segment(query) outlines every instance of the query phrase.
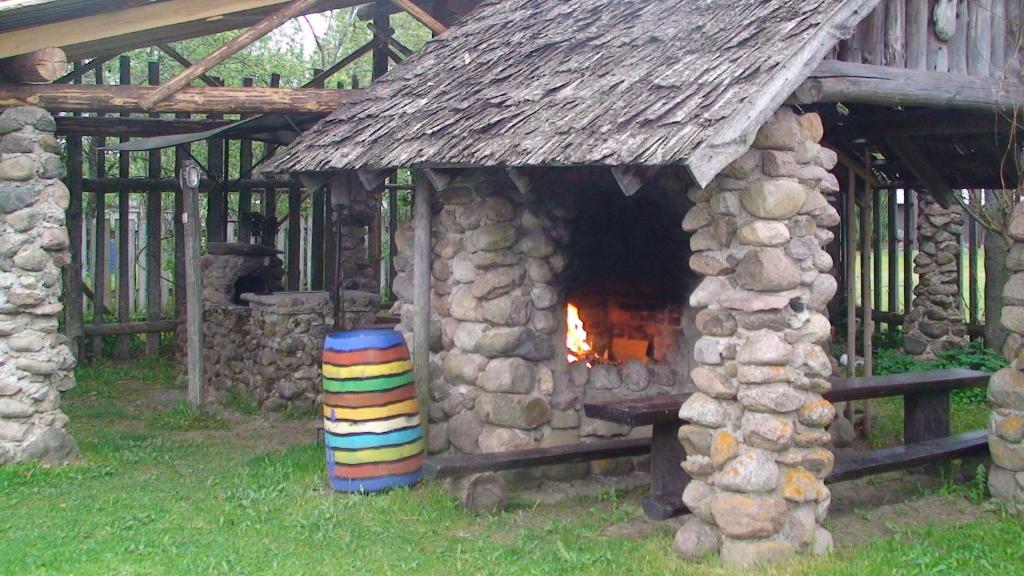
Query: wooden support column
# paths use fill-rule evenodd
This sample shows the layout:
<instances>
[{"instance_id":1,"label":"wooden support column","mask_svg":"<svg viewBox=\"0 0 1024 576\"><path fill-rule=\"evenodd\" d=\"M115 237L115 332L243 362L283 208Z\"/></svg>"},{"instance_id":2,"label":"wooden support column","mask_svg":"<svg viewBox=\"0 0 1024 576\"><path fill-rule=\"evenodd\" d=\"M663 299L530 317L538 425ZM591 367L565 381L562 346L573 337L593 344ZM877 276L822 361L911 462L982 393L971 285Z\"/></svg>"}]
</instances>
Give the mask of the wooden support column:
<instances>
[{"instance_id":1,"label":"wooden support column","mask_svg":"<svg viewBox=\"0 0 1024 576\"><path fill-rule=\"evenodd\" d=\"M224 140L219 138L212 138L207 141L208 158L207 163L208 177L218 183L211 187L207 194L207 200L206 231L208 242L226 242L227 202L227 193L220 187L219 183L223 177L224 161ZM211 114L207 118L219 120L223 118L223 114Z\"/></svg>"},{"instance_id":2,"label":"wooden support column","mask_svg":"<svg viewBox=\"0 0 1024 576\"><path fill-rule=\"evenodd\" d=\"M71 260L65 271L65 327L71 351L78 358L82 358L83 312L82 250L83 240L83 201L82 178L83 150L81 137L69 137L67 141L67 152L68 164L67 183L70 201L66 214L66 223L69 233Z\"/></svg>"},{"instance_id":3,"label":"wooden support column","mask_svg":"<svg viewBox=\"0 0 1024 576\"><path fill-rule=\"evenodd\" d=\"M287 289L291 291L300 291L301 261L301 222L302 192L297 181L293 178L289 180L288 193L288 221L287 244Z\"/></svg>"},{"instance_id":4,"label":"wooden support column","mask_svg":"<svg viewBox=\"0 0 1024 576\"><path fill-rule=\"evenodd\" d=\"M846 348L848 376L852 377L856 376L856 341L857 337L856 322L856 309L857 305L856 296L857 289L856 268L856 205L857 177L854 170L849 168L844 200L845 204L845 217L842 222L844 233L844 251L846 310ZM846 418L853 423L853 403L847 403Z\"/></svg>"},{"instance_id":5,"label":"wooden support column","mask_svg":"<svg viewBox=\"0 0 1024 576\"><path fill-rule=\"evenodd\" d=\"M275 188L268 187L263 191L262 212L264 224L264 229L262 237L262 244L266 246L276 247L277 219L277 192ZM280 86L281 76L277 73L271 73L270 85L275 88ZM276 149L276 146L266 145L265 154L272 155Z\"/></svg>"},{"instance_id":6,"label":"wooden support column","mask_svg":"<svg viewBox=\"0 0 1024 576\"><path fill-rule=\"evenodd\" d=\"M146 199L146 320L152 322L161 320L162 308L161 274L162 264L162 194L147 194ZM148 151L148 177L160 179L162 167L161 149ZM155 357L159 355L160 341L160 333L147 333L145 339L145 352L147 357ZM148 70L148 82L151 86L160 84L159 61L151 61ZM154 114L150 117L159 118L159 114Z\"/></svg>"},{"instance_id":7,"label":"wooden support column","mask_svg":"<svg viewBox=\"0 0 1024 576\"><path fill-rule=\"evenodd\" d=\"M339 239L341 235L341 206L332 201L332 193L327 193L324 197L324 210L323 214L324 238L323 256L324 264L324 288L331 291L337 287L338 269L337 263L342 259L343 255L339 247Z\"/></svg>"},{"instance_id":8,"label":"wooden support column","mask_svg":"<svg viewBox=\"0 0 1024 576\"><path fill-rule=\"evenodd\" d=\"M237 228L238 242L243 243L249 243L251 239L252 207L252 191L247 189L239 189L238 194L238 224ZM251 140L243 138L240 142L239 178L247 178L253 164L253 145ZM243 79L243 87L253 87L253 78L248 77ZM243 119L250 115L241 115Z\"/></svg>"},{"instance_id":9,"label":"wooden support column","mask_svg":"<svg viewBox=\"0 0 1024 576\"><path fill-rule=\"evenodd\" d=\"M967 220L968 225L967 229L968 237L968 287L969 325L973 326L979 323L978 306L979 302L977 249L978 241L977 237L978 235L977 224L974 218L964 210L964 215Z\"/></svg>"},{"instance_id":10,"label":"wooden support column","mask_svg":"<svg viewBox=\"0 0 1024 576\"><path fill-rule=\"evenodd\" d=\"M309 285L311 290L324 290L324 219L326 199L326 194L322 186L311 193L311 221L310 280Z\"/></svg>"},{"instance_id":11,"label":"wooden support column","mask_svg":"<svg viewBox=\"0 0 1024 576\"><path fill-rule=\"evenodd\" d=\"M873 335L874 331L873 310L872 269L873 219L872 215L874 211L873 202L874 193L870 184L865 181L861 215L862 236L861 249L861 293L863 305L863 319L862 342L864 362L863 376L868 377L873 376ZM862 424L865 438L870 439L871 435L871 411L870 400L863 400ZM865 151L866 168L869 172L871 168L871 156L870 151Z\"/></svg>"},{"instance_id":12,"label":"wooden support column","mask_svg":"<svg viewBox=\"0 0 1024 576\"><path fill-rule=\"evenodd\" d=\"M874 235L872 244L873 256L873 267L872 271L873 287L873 301L874 305L881 309L883 301L882 294L882 287L883 271L881 234L882 230L882 221L881 217L883 208L881 190L876 188L872 192L872 204L873 208L872 213L872 228Z\"/></svg>"},{"instance_id":13,"label":"wooden support column","mask_svg":"<svg viewBox=\"0 0 1024 576\"><path fill-rule=\"evenodd\" d=\"M897 242L898 217L897 212L897 191L890 188L887 192L887 249L888 261L887 266L888 286L887 297L888 311L893 314L898 313L899 275L898 249ZM896 328L894 324L889 324L890 329Z\"/></svg>"},{"instance_id":14,"label":"wooden support column","mask_svg":"<svg viewBox=\"0 0 1024 576\"><path fill-rule=\"evenodd\" d=\"M430 351L429 340L431 309L430 295L431 261L432 252L431 239L431 220L432 216L431 201L432 189L428 178L421 173L416 176L414 206L414 227L413 282L414 286L413 369L419 403L421 424L426 438L429 428L428 406L430 401L429 394L429 363Z\"/></svg>"},{"instance_id":15,"label":"wooden support column","mask_svg":"<svg viewBox=\"0 0 1024 576\"><path fill-rule=\"evenodd\" d=\"M904 189L904 210L903 221L904 227L903 266L904 285L903 290L903 307L902 311L904 315L909 314L912 306L914 293L913 268L913 254L916 237L916 226L914 215L916 204L913 189Z\"/></svg>"},{"instance_id":16,"label":"wooden support column","mask_svg":"<svg viewBox=\"0 0 1024 576\"><path fill-rule=\"evenodd\" d=\"M117 296L118 302L117 311L118 323L126 323L130 321L130 293L131 289L130 276L132 259L130 253L130 191L125 190L118 192L118 242L117 257L118 271L117 275L118 283ZM119 60L119 81L121 86L127 86L131 84L131 61L129 57L123 55ZM117 341L117 359L126 360L130 358L131 335L120 335ZM131 162L130 152L122 151L119 154L119 169L118 174L120 178L129 178ZM127 142L128 138L121 138L120 142ZM127 117L128 113L122 113L121 117Z\"/></svg>"},{"instance_id":17,"label":"wooden support column","mask_svg":"<svg viewBox=\"0 0 1024 576\"><path fill-rule=\"evenodd\" d=\"M94 309L93 324L99 325L104 323L104 309L106 304L107 280L106 258L107 254L107 223L105 210L106 198L105 192L101 190L96 192L94 196L95 216L95 240L93 282L93 299ZM95 151L95 175L97 179L106 178L105 152L101 149L106 145L106 137L98 137L93 139ZM97 357L102 356L103 346L103 338L98 336L92 338L92 354ZM97 84L104 84L103 67L98 67L95 71L95 80Z\"/></svg>"},{"instance_id":18,"label":"wooden support column","mask_svg":"<svg viewBox=\"0 0 1024 576\"><path fill-rule=\"evenodd\" d=\"M369 191L370 196L373 201L372 217L368 233L370 264L375 274L375 281L379 284L382 275L382 232L381 195L386 189L383 185L379 190ZM376 44L372 56L372 68L371 83L388 72L390 62L387 45L382 42ZM390 24L389 0L376 0L372 28L390 37L392 32Z\"/></svg>"},{"instance_id":19,"label":"wooden support column","mask_svg":"<svg viewBox=\"0 0 1024 576\"><path fill-rule=\"evenodd\" d=\"M188 391L188 400L192 406L200 406L204 403L205 380L203 360L203 338L202 279L200 267L200 217L198 191L200 169L190 160L185 165L179 175L184 203L185 211L183 215L185 254L185 266L187 290L187 319L186 324Z\"/></svg>"},{"instance_id":20,"label":"wooden support column","mask_svg":"<svg viewBox=\"0 0 1024 576\"><path fill-rule=\"evenodd\" d=\"M174 193L175 201L174 236L174 318L179 323L185 321L187 316L187 281L185 265L186 260L185 255L186 248L185 239L185 195L180 189ZM184 144L175 147L175 175L180 174L182 169L189 158L191 144ZM179 114L175 117L188 118L187 114ZM176 345L175 350L180 353L180 348Z\"/></svg>"},{"instance_id":21,"label":"wooden support column","mask_svg":"<svg viewBox=\"0 0 1024 576\"><path fill-rule=\"evenodd\" d=\"M395 259L397 254L396 241L395 239L398 225L397 202L397 190L393 188L387 188L388 200L388 240L389 252L388 263L389 267L388 280L388 294L390 298L394 298L393 285L396 274Z\"/></svg>"}]
</instances>

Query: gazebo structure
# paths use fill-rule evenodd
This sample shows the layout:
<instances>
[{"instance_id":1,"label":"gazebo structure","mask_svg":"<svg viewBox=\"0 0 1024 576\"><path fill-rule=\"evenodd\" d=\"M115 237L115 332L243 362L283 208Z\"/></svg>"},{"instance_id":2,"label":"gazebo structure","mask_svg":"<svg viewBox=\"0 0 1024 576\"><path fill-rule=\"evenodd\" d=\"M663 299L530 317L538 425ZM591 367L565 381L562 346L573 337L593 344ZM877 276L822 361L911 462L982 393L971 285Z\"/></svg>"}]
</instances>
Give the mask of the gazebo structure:
<instances>
[{"instance_id":1,"label":"gazebo structure","mask_svg":"<svg viewBox=\"0 0 1024 576\"><path fill-rule=\"evenodd\" d=\"M915 0L492 0L376 1L371 8L373 40L291 89L272 76L265 86L224 87L210 69L290 17L362 4L357 0L104 1L0 3L0 350L0 463L32 459L62 463L76 452L58 396L72 385L75 362L106 336L119 336L118 356L129 358L128 335L146 334L146 353L157 353L160 333L184 334L186 311L194 317L187 338L207 337L207 345L189 367L205 366L208 380L189 382L196 403L237 390L252 391L267 412L316 402L318 339L342 307L375 317L383 235L391 235L398 327L412 344L430 454L477 455L646 436L649 431L587 417L582 404L692 391L682 410L671 480L687 487L673 498L694 513L675 538L678 550L693 557L714 550L734 564L832 549L826 518L835 408L824 399L834 365L824 346L834 337L839 290L845 297L847 357L854 360L860 324L868 375L874 318L904 326L904 349L924 358L961 345L971 329L961 321L956 269L962 215L954 198L962 188L1013 189L1020 186L1021 0L962 2ZM1005 355L1015 362L992 379L991 488L996 497L1024 503L1024 380L1020 358L1024 328L1024 209L1017 207L1006 231L1016 242L1007 256ZM118 259L116 322L104 322L107 231L103 210L95 217L94 282L84 282L84 194L118 195L118 248L128 248L131 193L146 195L147 240L161 246L161 192L173 192L174 294L161 295L160 247L147 253L145 321L133 320L124 298L130 271ZM918 286L912 290L914 242L903 242L906 315L873 316L879 265L877 192L905 189L903 231L916 229ZM149 153L146 177L130 178L128 151L175 146L174 165L185 165L192 145L206 145L205 261L186 266L186 196L175 179L162 177L160 153ZM117 86L104 81L102 63L128 50L155 45L183 69L161 85L159 65L151 66L147 86L132 86L129 61ZM413 56L389 34L387 17L400 6L438 36ZM82 138L92 138L102 160L107 138L157 137L159 141L120 143L118 177L109 177L104 161L85 179ZM396 169L416 170L414 218L407 226L381 220L382 203L395 215ZM249 29L194 64L167 42L245 27ZM329 90L324 82L363 55L372 55L375 82L367 89ZM546 467L541 474L563 480L632 464L606 461ZM253 141L265 143L269 160L257 178ZM230 180L230 139L238 140L239 179ZM181 290L189 273L203 276L202 295ZM237 199L236 237L229 237L229 196ZM897 202L889 201L887 225L894 238ZM162 297L174 302L172 318L162 316ZM58 78L62 55L77 65ZM298 220L307 209L312 218L308 236ZM857 298L858 242L864 280ZM86 298L99 313L85 323ZM282 255L275 231L287 224ZM900 273L889 258L889 285Z\"/></svg>"},{"instance_id":2,"label":"gazebo structure","mask_svg":"<svg viewBox=\"0 0 1024 576\"><path fill-rule=\"evenodd\" d=\"M828 247L838 232L851 239L854 200L869 208L872 188L895 183L928 191L921 208L933 229L956 221L943 215L958 188L1017 187L1016 173L997 162L1000 150L1013 150L1004 114L1021 101L1020 56L1009 36L1019 29L1019 3L998 1L999 25L983 36L930 3L856 0L713 2L660 2L491 0L273 158L268 169L326 181L339 201L401 167L417 168L415 223L398 241L401 329L413 343L421 393L429 398L430 451L495 452L564 444L600 437L643 433L588 419L580 410L582 402L696 388L680 411L684 471L692 478L682 498L694 515L677 536L678 549L693 556L717 549L731 563L751 563L802 550L829 551L832 537L822 526L831 499L823 481L833 467L828 427L836 411L823 397L833 366L823 346L832 334L827 308L839 288L833 262L842 257L847 287L853 286L853 243L844 257ZM918 266L947 266L940 229ZM944 268L922 290L942 309ZM938 341L962 336L954 329L930 325L919 332ZM562 477L587 471L564 465L548 472ZM870 254L870 219L863 244Z\"/></svg>"}]
</instances>

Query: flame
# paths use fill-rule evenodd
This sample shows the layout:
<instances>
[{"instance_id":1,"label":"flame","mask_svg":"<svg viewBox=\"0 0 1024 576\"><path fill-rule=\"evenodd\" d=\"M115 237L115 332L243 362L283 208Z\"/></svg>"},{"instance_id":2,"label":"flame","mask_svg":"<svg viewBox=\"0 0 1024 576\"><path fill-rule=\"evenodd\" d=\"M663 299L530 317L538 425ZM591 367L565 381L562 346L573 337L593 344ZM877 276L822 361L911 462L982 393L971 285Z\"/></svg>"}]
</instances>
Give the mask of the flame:
<instances>
[{"instance_id":1,"label":"flame","mask_svg":"<svg viewBox=\"0 0 1024 576\"><path fill-rule=\"evenodd\" d=\"M569 303L567 306L567 322L566 345L568 351L567 358L570 363L584 359L590 355L592 351L592 346L582 320L580 317L578 308L573 304Z\"/></svg>"}]
</instances>

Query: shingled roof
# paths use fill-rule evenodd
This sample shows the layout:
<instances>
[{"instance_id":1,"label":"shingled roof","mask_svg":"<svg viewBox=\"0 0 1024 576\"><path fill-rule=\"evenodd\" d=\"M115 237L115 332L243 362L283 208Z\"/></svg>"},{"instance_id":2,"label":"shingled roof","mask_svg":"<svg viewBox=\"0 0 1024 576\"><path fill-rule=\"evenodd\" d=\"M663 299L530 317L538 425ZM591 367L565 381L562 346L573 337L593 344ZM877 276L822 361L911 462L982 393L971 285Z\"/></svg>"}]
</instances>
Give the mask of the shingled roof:
<instances>
[{"instance_id":1,"label":"shingled roof","mask_svg":"<svg viewBox=\"0 0 1024 576\"><path fill-rule=\"evenodd\" d=\"M326 172L350 169L383 169L412 166L498 166L517 167L581 165L611 166L685 164L698 182L706 184L718 171L746 150L758 128L779 107L838 42L878 3L872 0L488 0L456 26L378 80L365 94L334 113L278 154L268 169L281 172Z\"/></svg>"}]
</instances>

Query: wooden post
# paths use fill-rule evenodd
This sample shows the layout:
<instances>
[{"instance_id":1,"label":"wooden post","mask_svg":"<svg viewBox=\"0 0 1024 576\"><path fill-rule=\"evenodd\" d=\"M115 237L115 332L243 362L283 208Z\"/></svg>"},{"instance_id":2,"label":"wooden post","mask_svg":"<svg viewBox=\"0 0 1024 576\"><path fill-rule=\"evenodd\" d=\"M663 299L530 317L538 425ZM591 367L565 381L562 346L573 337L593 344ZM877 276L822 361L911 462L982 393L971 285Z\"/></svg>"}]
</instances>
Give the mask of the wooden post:
<instances>
[{"instance_id":1,"label":"wooden post","mask_svg":"<svg viewBox=\"0 0 1024 576\"><path fill-rule=\"evenodd\" d=\"M238 193L238 224L237 229L239 243L249 243L251 238L252 206L252 191L248 189L240 189ZM240 143L239 178L248 178L247 173L252 169L253 159L253 149L252 140L242 139ZM253 78L248 77L243 79L243 87L253 87ZM241 115L243 119L250 115Z\"/></svg>"},{"instance_id":2,"label":"wooden post","mask_svg":"<svg viewBox=\"0 0 1024 576\"><path fill-rule=\"evenodd\" d=\"M287 245L287 289L291 291L298 291L300 287L300 273L301 226L302 193L297 181L293 178L289 181L288 192L288 222Z\"/></svg>"},{"instance_id":3,"label":"wooden post","mask_svg":"<svg viewBox=\"0 0 1024 576\"><path fill-rule=\"evenodd\" d=\"M429 29L436 35L442 34L447 30L446 26L435 18L429 13L411 0L391 0L397 5L407 12L412 17L421 23Z\"/></svg>"},{"instance_id":4,"label":"wooden post","mask_svg":"<svg viewBox=\"0 0 1024 576\"><path fill-rule=\"evenodd\" d=\"M883 301L882 296L882 287L883 269L881 240L882 224L881 217L882 213L881 190L876 188L872 192L872 215L874 236L872 240L873 260L872 278L873 280L873 304L881 310Z\"/></svg>"},{"instance_id":5,"label":"wooden post","mask_svg":"<svg viewBox=\"0 0 1024 576\"><path fill-rule=\"evenodd\" d=\"M227 193L216 183L207 194L206 234L209 242L226 242L227 198ZM224 165L224 140L219 138L212 138L207 141L208 159L207 163L208 177L213 181L222 182ZM209 114L208 119L223 119L223 114Z\"/></svg>"},{"instance_id":6,"label":"wooden post","mask_svg":"<svg viewBox=\"0 0 1024 576\"><path fill-rule=\"evenodd\" d=\"M424 436L428 435L429 425L428 409L429 403L429 367L430 353L429 340L431 309L430 297L431 259L432 254L431 237L431 220L432 216L431 201L431 186L424 174L417 174L415 185L414 212L414 237L413 274L414 285L413 368L419 402L421 424Z\"/></svg>"},{"instance_id":7,"label":"wooden post","mask_svg":"<svg viewBox=\"0 0 1024 576\"><path fill-rule=\"evenodd\" d=\"M191 82L212 68L251 44L288 20L303 13L314 5L317 0L294 0L285 6L264 18L190 67L184 70L166 84L141 101L140 105L145 109L150 110L158 103L191 84Z\"/></svg>"},{"instance_id":8,"label":"wooden post","mask_svg":"<svg viewBox=\"0 0 1024 576\"><path fill-rule=\"evenodd\" d=\"M856 377L856 340L857 336L856 323L857 290L856 267L856 205L857 177L854 170L848 169L848 181L845 197L845 217L842 223L844 231L844 254L845 276L846 306L846 339L847 373L849 377ZM853 423L853 402L847 402L846 418Z\"/></svg>"},{"instance_id":9,"label":"wooden post","mask_svg":"<svg viewBox=\"0 0 1024 576\"><path fill-rule=\"evenodd\" d=\"M263 245L267 246L276 247L277 219L277 191L273 188L266 188L263 193L262 212L264 223L264 232L261 240ZM271 87L276 88L280 86L281 75L277 73L272 73L270 80ZM265 154L272 155L277 146L265 145Z\"/></svg>"},{"instance_id":10,"label":"wooden post","mask_svg":"<svg viewBox=\"0 0 1024 576\"><path fill-rule=\"evenodd\" d=\"M887 192L887 247L888 261L887 265L888 287L887 295L888 311L894 314L898 313L899 275L898 251L897 240L897 194L895 189L891 189ZM897 324L889 323L889 329L895 328Z\"/></svg>"},{"instance_id":11,"label":"wooden post","mask_svg":"<svg viewBox=\"0 0 1024 576\"><path fill-rule=\"evenodd\" d=\"M872 272L873 214L873 191L869 182L865 182L861 219L862 233L861 256L861 287L863 307L863 338L862 343L864 359L864 376L869 377L873 375L873 343L874 323L872 317L873 309ZM871 436L871 411L870 400L864 400L862 420L864 435L869 440ZM867 150L865 154L866 168L870 173L871 167L871 154Z\"/></svg>"},{"instance_id":12,"label":"wooden post","mask_svg":"<svg viewBox=\"0 0 1024 576\"><path fill-rule=\"evenodd\" d=\"M130 249L130 191L119 191L118 196L118 256L117 260L118 268L118 301L117 314L119 323L129 323L131 313L130 304L130 266L132 259L129 253ZM120 85L127 86L131 84L131 61L129 56L122 56L119 60L119 79ZM117 341L117 359L126 360L130 358L131 335L120 335ZM130 178L131 155L126 151L120 151L119 156L119 178ZM120 117L128 117L128 113L122 113ZM120 142L126 142L128 138L121 138Z\"/></svg>"},{"instance_id":13,"label":"wooden post","mask_svg":"<svg viewBox=\"0 0 1024 576\"><path fill-rule=\"evenodd\" d=\"M904 315L909 314L913 304L914 289L913 270L914 266L913 259L913 253L916 235L916 228L914 219L915 203L913 189L904 189L904 225L903 270L904 281L903 292L903 307L902 311Z\"/></svg>"},{"instance_id":14,"label":"wooden post","mask_svg":"<svg viewBox=\"0 0 1024 576\"><path fill-rule=\"evenodd\" d=\"M965 212L965 216L968 223L968 258L969 324L971 326L978 324L979 320L978 307L979 300L978 277L977 246L977 225L975 220L970 214Z\"/></svg>"},{"instance_id":15,"label":"wooden post","mask_svg":"<svg viewBox=\"0 0 1024 576\"><path fill-rule=\"evenodd\" d=\"M55 47L48 47L0 61L0 78L7 82L14 83L49 83L61 77L67 72L68 64L67 56L62 49Z\"/></svg>"},{"instance_id":16,"label":"wooden post","mask_svg":"<svg viewBox=\"0 0 1024 576\"><path fill-rule=\"evenodd\" d=\"M907 46L906 67L910 69L923 70L927 69L927 56L930 15L929 8L929 0L907 0L906 39Z\"/></svg>"},{"instance_id":17,"label":"wooden post","mask_svg":"<svg viewBox=\"0 0 1024 576\"><path fill-rule=\"evenodd\" d=\"M104 323L104 310L106 302L106 284L107 280L106 259L107 224L105 209L106 200L104 191L97 191L94 196L95 214L95 248L94 252L93 297L94 310L93 323L97 325ZM98 137L93 140L96 154L95 163L95 174L97 179L106 178L105 152L101 149L106 145L106 137ZM102 355L103 347L103 337L93 337L92 342L92 354L98 357ZM104 84L103 67L98 67L95 71L95 79L97 84Z\"/></svg>"},{"instance_id":18,"label":"wooden post","mask_svg":"<svg viewBox=\"0 0 1024 576\"><path fill-rule=\"evenodd\" d=\"M179 175L185 209L183 217L185 253L185 267L187 290L187 354L188 400L192 406L202 406L204 399L203 333L202 282L200 266L200 217L198 191L201 170L191 160L186 162Z\"/></svg>"},{"instance_id":19,"label":"wooden post","mask_svg":"<svg viewBox=\"0 0 1024 576\"><path fill-rule=\"evenodd\" d=\"M394 298L393 284L396 273L395 261L397 248L395 240L398 222L397 207L397 189L388 189L388 229L389 257L388 292L389 298Z\"/></svg>"},{"instance_id":20,"label":"wooden post","mask_svg":"<svg viewBox=\"0 0 1024 576\"><path fill-rule=\"evenodd\" d=\"M992 8L993 0L973 0L969 5L969 17L967 41L967 71L970 76L990 76L992 32ZM1001 2L1004 0L995 0Z\"/></svg>"},{"instance_id":21,"label":"wooden post","mask_svg":"<svg viewBox=\"0 0 1024 576\"><path fill-rule=\"evenodd\" d=\"M66 215L66 221L70 241L71 261L65 271L65 328L71 350L77 358L82 358L81 338L83 333L83 284L82 279L83 205L82 174L83 152L81 137L69 137L67 141L68 170L67 181L70 200Z\"/></svg>"},{"instance_id":22,"label":"wooden post","mask_svg":"<svg viewBox=\"0 0 1024 576\"><path fill-rule=\"evenodd\" d=\"M162 307L161 279L162 257L162 193L146 194L146 317L148 321L156 321L161 319ZM161 178L161 150L157 149L148 152L148 174L150 178ZM147 333L145 339L145 352L148 357L159 356L160 333ZM151 61L148 70L148 84L157 86L160 82L159 61ZM151 117L159 118L159 114L152 114Z\"/></svg>"},{"instance_id":23,"label":"wooden post","mask_svg":"<svg viewBox=\"0 0 1024 576\"><path fill-rule=\"evenodd\" d=\"M324 222L326 195L323 187L311 192L312 210L311 253L309 290L324 290Z\"/></svg>"},{"instance_id":24,"label":"wooden post","mask_svg":"<svg viewBox=\"0 0 1024 576\"><path fill-rule=\"evenodd\" d=\"M187 300L186 296L187 290L186 286L187 282L185 266L185 201L184 194L180 189L174 193L175 201L174 236L174 293L175 307L174 318L179 323L187 319ZM184 144L175 147L175 174L180 174L189 156L191 144ZM186 114L178 114L178 118L188 118ZM176 354L181 349L175 346ZM178 342L182 342L179 337Z\"/></svg>"}]
</instances>

